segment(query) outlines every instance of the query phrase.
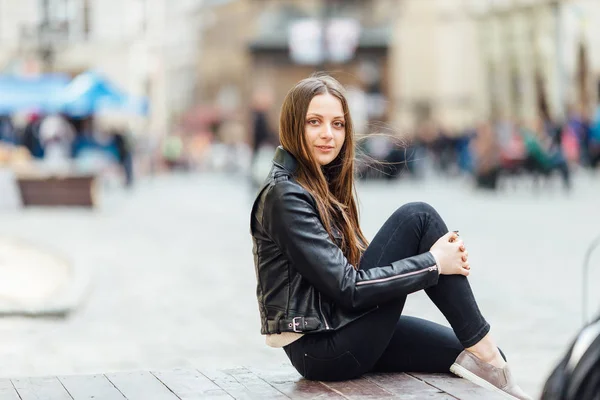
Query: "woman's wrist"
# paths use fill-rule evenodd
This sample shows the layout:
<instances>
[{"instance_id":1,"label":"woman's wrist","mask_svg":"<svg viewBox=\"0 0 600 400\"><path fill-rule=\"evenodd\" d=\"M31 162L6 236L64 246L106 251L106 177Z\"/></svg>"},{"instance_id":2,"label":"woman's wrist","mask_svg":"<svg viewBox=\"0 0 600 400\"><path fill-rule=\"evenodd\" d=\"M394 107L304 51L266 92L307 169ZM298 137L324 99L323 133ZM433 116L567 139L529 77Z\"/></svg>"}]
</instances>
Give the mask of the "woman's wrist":
<instances>
[{"instance_id":1,"label":"woman's wrist","mask_svg":"<svg viewBox=\"0 0 600 400\"><path fill-rule=\"evenodd\" d=\"M438 260L438 258L435 253L431 249L429 252L431 253L435 261L437 269L439 275L441 275L441 269L440 264Z\"/></svg>"}]
</instances>

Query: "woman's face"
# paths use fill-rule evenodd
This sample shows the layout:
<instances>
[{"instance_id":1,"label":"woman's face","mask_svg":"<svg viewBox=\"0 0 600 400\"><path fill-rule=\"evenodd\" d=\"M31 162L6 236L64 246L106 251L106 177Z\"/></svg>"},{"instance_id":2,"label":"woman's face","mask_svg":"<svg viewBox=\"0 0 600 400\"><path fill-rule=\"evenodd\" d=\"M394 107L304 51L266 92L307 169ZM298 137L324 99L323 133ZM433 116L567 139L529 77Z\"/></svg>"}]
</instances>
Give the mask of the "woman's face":
<instances>
[{"instance_id":1,"label":"woman's face","mask_svg":"<svg viewBox=\"0 0 600 400\"><path fill-rule=\"evenodd\" d=\"M325 94L317 95L312 99L309 105L305 121L305 137L310 151L312 151L313 156L321 166L329 164L337 157L341 150L344 143L346 134L344 114L341 102L338 98L326 92Z\"/></svg>"}]
</instances>

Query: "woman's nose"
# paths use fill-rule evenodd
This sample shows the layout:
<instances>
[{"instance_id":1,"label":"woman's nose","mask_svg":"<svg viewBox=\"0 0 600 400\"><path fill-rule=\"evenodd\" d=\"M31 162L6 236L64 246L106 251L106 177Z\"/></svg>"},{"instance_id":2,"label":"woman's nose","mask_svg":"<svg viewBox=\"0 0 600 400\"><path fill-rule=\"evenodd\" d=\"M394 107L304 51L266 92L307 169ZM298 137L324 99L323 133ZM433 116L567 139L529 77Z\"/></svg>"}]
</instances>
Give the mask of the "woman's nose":
<instances>
[{"instance_id":1,"label":"woman's nose","mask_svg":"<svg viewBox=\"0 0 600 400\"><path fill-rule=\"evenodd\" d=\"M323 130L321 132L321 137L324 138L328 138L333 137L332 129L330 125L325 125Z\"/></svg>"}]
</instances>

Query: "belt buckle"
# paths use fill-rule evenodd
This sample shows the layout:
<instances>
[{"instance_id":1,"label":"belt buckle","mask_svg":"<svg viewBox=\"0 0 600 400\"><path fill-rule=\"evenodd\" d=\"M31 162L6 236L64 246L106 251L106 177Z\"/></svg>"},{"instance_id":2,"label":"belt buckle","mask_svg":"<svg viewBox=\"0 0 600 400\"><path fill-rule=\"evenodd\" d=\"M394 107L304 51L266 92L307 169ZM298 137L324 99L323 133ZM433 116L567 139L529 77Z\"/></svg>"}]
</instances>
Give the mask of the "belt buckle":
<instances>
[{"instance_id":1,"label":"belt buckle","mask_svg":"<svg viewBox=\"0 0 600 400\"><path fill-rule=\"evenodd\" d=\"M297 329L298 325L299 326L303 329L302 325L304 318L305 317L294 317L292 320L292 328L293 332L302 332L302 331ZM297 322L297 320L300 320L300 322Z\"/></svg>"}]
</instances>

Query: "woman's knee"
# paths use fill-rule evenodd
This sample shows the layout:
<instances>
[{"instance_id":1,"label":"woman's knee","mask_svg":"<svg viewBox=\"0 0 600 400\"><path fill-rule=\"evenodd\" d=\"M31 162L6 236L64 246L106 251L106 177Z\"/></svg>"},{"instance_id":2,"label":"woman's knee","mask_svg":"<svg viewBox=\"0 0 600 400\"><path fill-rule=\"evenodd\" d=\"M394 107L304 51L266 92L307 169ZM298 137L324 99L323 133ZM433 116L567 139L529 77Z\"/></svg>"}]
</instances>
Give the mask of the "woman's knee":
<instances>
[{"instance_id":1,"label":"woman's knee","mask_svg":"<svg viewBox=\"0 0 600 400\"><path fill-rule=\"evenodd\" d=\"M421 215L432 216L439 219L439 215L435 208L429 204L425 202L412 202L405 204L396 210L396 214L400 217L407 217L417 215Z\"/></svg>"},{"instance_id":2,"label":"woman's knee","mask_svg":"<svg viewBox=\"0 0 600 400\"><path fill-rule=\"evenodd\" d=\"M448 229L445 222L436 210L430 204L423 202L414 202L403 205L395 212L397 224L403 225L407 223L412 224L420 239L418 251L421 253L426 251L442 236L448 232Z\"/></svg>"}]
</instances>

